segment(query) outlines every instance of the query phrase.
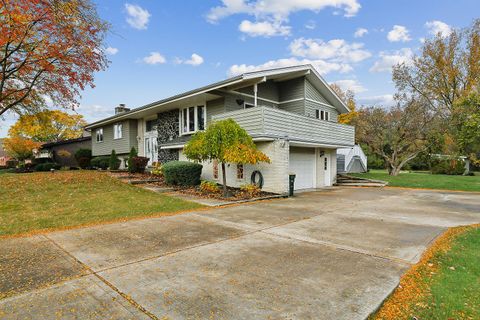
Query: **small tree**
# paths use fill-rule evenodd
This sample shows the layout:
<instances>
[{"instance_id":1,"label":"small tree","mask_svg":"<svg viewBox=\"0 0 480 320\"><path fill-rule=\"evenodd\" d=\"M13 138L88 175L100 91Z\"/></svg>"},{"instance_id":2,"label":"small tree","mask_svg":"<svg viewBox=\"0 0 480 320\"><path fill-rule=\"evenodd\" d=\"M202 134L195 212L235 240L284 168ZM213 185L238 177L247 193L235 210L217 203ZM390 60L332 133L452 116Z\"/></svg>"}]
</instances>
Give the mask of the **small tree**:
<instances>
[{"instance_id":1,"label":"small tree","mask_svg":"<svg viewBox=\"0 0 480 320\"><path fill-rule=\"evenodd\" d=\"M110 171L111 170L118 170L120 165L120 161L117 156L115 150L112 150L110 157L109 164Z\"/></svg>"},{"instance_id":2,"label":"small tree","mask_svg":"<svg viewBox=\"0 0 480 320\"><path fill-rule=\"evenodd\" d=\"M206 131L196 133L184 148L184 153L188 159L197 161L216 160L221 163L223 184L223 196L227 197L226 168L226 163L253 164L260 162L265 162L270 163L270 159L263 153L257 149L250 135L232 119L223 120L215 122L209 125Z\"/></svg>"},{"instance_id":3,"label":"small tree","mask_svg":"<svg viewBox=\"0 0 480 320\"><path fill-rule=\"evenodd\" d=\"M3 142L3 146L5 149L8 155L20 161L23 161L27 159L32 158L33 154L33 150L41 147L41 143L28 139L23 138L19 136L15 136L13 137L5 138Z\"/></svg>"},{"instance_id":4,"label":"small tree","mask_svg":"<svg viewBox=\"0 0 480 320\"><path fill-rule=\"evenodd\" d=\"M137 157L137 155L138 155L136 150L135 147L132 147L130 151L129 156L127 161L128 167L128 171L130 172L134 172L134 163L133 158Z\"/></svg>"}]
</instances>

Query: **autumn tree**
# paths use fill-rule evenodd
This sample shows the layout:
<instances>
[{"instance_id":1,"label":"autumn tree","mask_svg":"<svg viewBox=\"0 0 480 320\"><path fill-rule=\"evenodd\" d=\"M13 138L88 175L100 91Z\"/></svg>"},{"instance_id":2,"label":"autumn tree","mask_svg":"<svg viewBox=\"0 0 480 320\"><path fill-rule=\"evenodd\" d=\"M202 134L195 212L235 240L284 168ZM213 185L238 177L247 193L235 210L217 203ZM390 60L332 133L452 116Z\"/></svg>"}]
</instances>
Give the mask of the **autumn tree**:
<instances>
[{"instance_id":1,"label":"autumn tree","mask_svg":"<svg viewBox=\"0 0 480 320\"><path fill-rule=\"evenodd\" d=\"M339 86L334 83L329 85L342 101L343 101L350 111L348 113L340 114L338 117L338 122L344 124L354 125L356 120L358 116L358 112L356 106L356 102L354 92L351 90L344 90Z\"/></svg>"},{"instance_id":2,"label":"autumn tree","mask_svg":"<svg viewBox=\"0 0 480 320\"><path fill-rule=\"evenodd\" d=\"M453 117L452 115L453 131L458 142L458 146L461 152L469 157L476 165L480 165L480 93L472 93L472 94L458 101L453 107Z\"/></svg>"},{"instance_id":3,"label":"autumn tree","mask_svg":"<svg viewBox=\"0 0 480 320\"><path fill-rule=\"evenodd\" d=\"M8 110L18 114L37 112L46 106L46 101L51 100L55 105L73 108L78 105L79 94L87 86L94 86L94 73L105 69L108 62L103 49L103 43L109 25L99 18L94 4L89 0L0 0L0 116Z\"/></svg>"},{"instance_id":4,"label":"autumn tree","mask_svg":"<svg viewBox=\"0 0 480 320\"><path fill-rule=\"evenodd\" d=\"M468 96L473 88L480 88L480 19L476 19L470 27L462 30L454 30L447 36L439 34L430 39L426 39L419 55L415 55L410 62L406 62L393 67L393 80L400 95L418 95L427 103L429 107L445 119L449 119L455 103L458 99Z\"/></svg>"},{"instance_id":5,"label":"autumn tree","mask_svg":"<svg viewBox=\"0 0 480 320\"><path fill-rule=\"evenodd\" d=\"M33 155L33 150L39 148L41 144L30 139L21 137L16 135L15 137L11 137L5 138L3 142L3 146L5 150L9 156L18 160L23 161L32 157Z\"/></svg>"},{"instance_id":6,"label":"autumn tree","mask_svg":"<svg viewBox=\"0 0 480 320\"><path fill-rule=\"evenodd\" d=\"M434 122L434 118L431 111L425 106L425 102L421 100L411 99L404 101L399 101L396 106L389 109L378 107L368 107L361 110L359 114L357 125L359 132L358 140L369 147L369 151L383 158L387 166L388 173L394 176L398 175L403 166L423 151L427 150L429 145L431 130L431 126Z\"/></svg>"},{"instance_id":7,"label":"autumn tree","mask_svg":"<svg viewBox=\"0 0 480 320\"><path fill-rule=\"evenodd\" d=\"M225 119L227 120L217 121L209 125L205 131L197 132L187 144L183 151L187 158L196 161L211 161L215 160L222 164L223 194L227 198L226 163L253 164L260 162L265 162L270 163L270 159L265 154L258 150L250 135L232 119Z\"/></svg>"},{"instance_id":8,"label":"autumn tree","mask_svg":"<svg viewBox=\"0 0 480 320\"><path fill-rule=\"evenodd\" d=\"M87 124L82 115L76 114L70 114L57 110L48 110L33 114L27 114L20 116L19 120L9 129L9 136L19 136L30 139L37 142L54 142L68 139L72 139L81 137L83 132L83 127Z\"/></svg>"}]
</instances>

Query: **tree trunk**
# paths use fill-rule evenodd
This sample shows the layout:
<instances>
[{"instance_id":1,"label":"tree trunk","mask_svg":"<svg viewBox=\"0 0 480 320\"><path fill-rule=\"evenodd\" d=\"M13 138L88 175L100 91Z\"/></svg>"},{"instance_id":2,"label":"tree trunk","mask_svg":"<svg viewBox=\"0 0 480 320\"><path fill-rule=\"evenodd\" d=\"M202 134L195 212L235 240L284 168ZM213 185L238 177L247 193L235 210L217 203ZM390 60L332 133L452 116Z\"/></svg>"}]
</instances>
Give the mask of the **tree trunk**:
<instances>
[{"instance_id":1,"label":"tree trunk","mask_svg":"<svg viewBox=\"0 0 480 320\"><path fill-rule=\"evenodd\" d=\"M228 196L228 194L226 182L226 174L225 163L223 162L221 163L222 171L223 188L223 196L226 197Z\"/></svg>"}]
</instances>

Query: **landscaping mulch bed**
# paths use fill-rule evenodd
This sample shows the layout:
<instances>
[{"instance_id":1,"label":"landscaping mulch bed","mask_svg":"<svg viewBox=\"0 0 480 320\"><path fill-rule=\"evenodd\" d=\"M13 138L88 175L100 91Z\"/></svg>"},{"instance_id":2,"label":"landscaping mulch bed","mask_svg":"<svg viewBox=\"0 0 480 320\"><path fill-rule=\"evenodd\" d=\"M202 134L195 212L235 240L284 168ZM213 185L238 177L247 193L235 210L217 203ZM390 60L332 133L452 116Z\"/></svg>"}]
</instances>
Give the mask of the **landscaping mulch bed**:
<instances>
[{"instance_id":1,"label":"landscaping mulch bed","mask_svg":"<svg viewBox=\"0 0 480 320\"><path fill-rule=\"evenodd\" d=\"M268 197L274 196L277 194L262 191L254 194L250 194L237 188L229 187L228 188L229 197L225 198L222 190L216 193L208 193L200 191L199 187L191 187L171 186L166 184L162 176L157 176L147 172L143 173L115 172L111 172L110 174L115 177L124 181L128 181L133 184L137 181L144 181L144 185L167 188L172 188L174 191L183 193L189 195L210 199L225 200L232 201L245 200Z\"/></svg>"}]
</instances>

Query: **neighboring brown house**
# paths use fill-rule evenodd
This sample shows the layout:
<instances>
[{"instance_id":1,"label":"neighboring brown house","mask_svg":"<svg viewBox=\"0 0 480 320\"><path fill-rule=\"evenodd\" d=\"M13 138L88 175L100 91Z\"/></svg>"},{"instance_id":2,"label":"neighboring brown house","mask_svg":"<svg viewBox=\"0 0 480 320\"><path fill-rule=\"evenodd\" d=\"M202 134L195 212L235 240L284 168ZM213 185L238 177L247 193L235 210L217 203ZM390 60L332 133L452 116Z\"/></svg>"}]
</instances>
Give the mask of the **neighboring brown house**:
<instances>
[{"instance_id":1,"label":"neighboring brown house","mask_svg":"<svg viewBox=\"0 0 480 320\"><path fill-rule=\"evenodd\" d=\"M6 163L10 158L7 154L5 150L3 148L3 140L5 139L0 139L0 167L6 166Z\"/></svg>"},{"instance_id":2,"label":"neighboring brown house","mask_svg":"<svg viewBox=\"0 0 480 320\"><path fill-rule=\"evenodd\" d=\"M71 167L78 167L78 164L75 158L75 152L80 149L91 149L91 138L90 136L84 137L43 144L41 148L41 156L48 154L48 157L52 159L56 163L62 166ZM69 156L67 157L64 156L69 154Z\"/></svg>"}]
</instances>

